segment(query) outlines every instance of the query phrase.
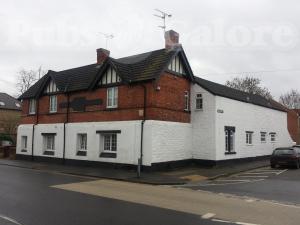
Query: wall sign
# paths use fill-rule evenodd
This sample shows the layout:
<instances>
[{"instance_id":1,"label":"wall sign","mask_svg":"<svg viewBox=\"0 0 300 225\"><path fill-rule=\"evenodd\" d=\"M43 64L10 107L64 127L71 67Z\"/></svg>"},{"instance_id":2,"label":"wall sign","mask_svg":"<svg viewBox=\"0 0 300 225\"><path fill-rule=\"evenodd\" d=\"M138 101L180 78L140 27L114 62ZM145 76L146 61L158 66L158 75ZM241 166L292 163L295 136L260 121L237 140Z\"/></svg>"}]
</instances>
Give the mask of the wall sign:
<instances>
[{"instance_id":1,"label":"wall sign","mask_svg":"<svg viewBox=\"0 0 300 225\"><path fill-rule=\"evenodd\" d=\"M98 99L88 100L84 97L78 97L69 102L69 107L75 111L85 111L86 106L98 105L102 105L103 101L102 99ZM60 104L60 108L67 108L67 102L64 102Z\"/></svg>"}]
</instances>

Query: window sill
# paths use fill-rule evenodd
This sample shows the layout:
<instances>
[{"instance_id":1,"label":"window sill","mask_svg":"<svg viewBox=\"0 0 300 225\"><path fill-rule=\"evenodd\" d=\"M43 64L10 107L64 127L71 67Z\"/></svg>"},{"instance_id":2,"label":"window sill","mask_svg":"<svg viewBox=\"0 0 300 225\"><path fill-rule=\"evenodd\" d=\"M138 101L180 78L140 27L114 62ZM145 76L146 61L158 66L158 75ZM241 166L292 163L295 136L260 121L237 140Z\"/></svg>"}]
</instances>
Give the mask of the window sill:
<instances>
[{"instance_id":1,"label":"window sill","mask_svg":"<svg viewBox=\"0 0 300 225\"><path fill-rule=\"evenodd\" d=\"M44 151L43 155L55 156L54 155L54 151L51 151L47 150L49 151Z\"/></svg>"},{"instance_id":2,"label":"window sill","mask_svg":"<svg viewBox=\"0 0 300 225\"><path fill-rule=\"evenodd\" d=\"M106 107L105 111L111 111L118 110L118 107Z\"/></svg>"},{"instance_id":3,"label":"window sill","mask_svg":"<svg viewBox=\"0 0 300 225\"><path fill-rule=\"evenodd\" d=\"M195 109L195 111L203 111L203 109Z\"/></svg>"},{"instance_id":4,"label":"window sill","mask_svg":"<svg viewBox=\"0 0 300 225\"><path fill-rule=\"evenodd\" d=\"M36 113L28 113L28 116L32 116L36 115Z\"/></svg>"},{"instance_id":5,"label":"window sill","mask_svg":"<svg viewBox=\"0 0 300 225\"><path fill-rule=\"evenodd\" d=\"M231 155L238 154L236 152L225 152L225 155Z\"/></svg>"},{"instance_id":6,"label":"window sill","mask_svg":"<svg viewBox=\"0 0 300 225\"><path fill-rule=\"evenodd\" d=\"M26 149L22 149L22 150L20 151L24 153L28 151Z\"/></svg>"},{"instance_id":7,"label":"window sill","mask_svg":"<svg viewBox=\"0 0 300 225\"><path fill-rule=\"evenodd\" d=\"M246 144L246 146L250 146L249 147L253 146L253 144Z\"/></svg>"},{"instance_id":8,"label":"window sill","mask_svg":"<svg viewBox=\"0 0 300 225\"><path fill-rule=\"evenodd\" d=\"M58 112L56 111L49 111L49 114L56 114Z\"/></svg>"},{"instance_id":9,"label":"window sill","mask_svg":"<svg viewBox=\"0 0 300 225\"><path fill-rule=\"evenodd\" d=\"M101 158L116 158L117 154L112 152L101 152L100 155Z\"/></svg>"},{"instance_id":10,"label":"window sill","mask_svg":"<svg viewBox=\"0 0 300 225\"><path fill-rule=\"evenodd\" d=\"M76 154L78 156L87 156L87 151L85 150L78 150Z\"/></svg>"}]
</instances>

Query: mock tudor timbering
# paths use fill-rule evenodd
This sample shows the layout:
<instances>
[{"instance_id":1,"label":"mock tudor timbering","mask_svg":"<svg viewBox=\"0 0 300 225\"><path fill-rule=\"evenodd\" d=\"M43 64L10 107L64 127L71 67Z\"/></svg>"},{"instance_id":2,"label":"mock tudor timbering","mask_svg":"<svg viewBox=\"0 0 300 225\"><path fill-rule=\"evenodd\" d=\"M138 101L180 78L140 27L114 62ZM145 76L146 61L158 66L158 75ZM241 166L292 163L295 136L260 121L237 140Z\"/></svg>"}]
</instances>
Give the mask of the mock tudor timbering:
<instances>
[{"instance_id":1,"label":"mock tudor timbering","mask_svg":"<svg viewBox=\"0 0 300 225\"><path fill-rule=\"evenodd\" d=\"M145 166L152 166L162 163L189 160L198 160L203 163L214 164L219 161L242 158L250 158L269 155L274 148L280 146L291 145L292 141L287 130L287 116L285 110L265 98L235 90L194 76L183 49L179 43L179 35L174 31L168 31L165 36L166 40L166 48L132 56L116 59L110 57L107 49L97 49L97 63L72 69L56 72L51 70L19 98L23 100L22 115L22 121L18 131L17 155L21 157L73 160L137 165L139 160ZM266 134L263 142L261 136L262 132ZM26 139L26 149L21 142Z\"/></svg>"}]
</instances>

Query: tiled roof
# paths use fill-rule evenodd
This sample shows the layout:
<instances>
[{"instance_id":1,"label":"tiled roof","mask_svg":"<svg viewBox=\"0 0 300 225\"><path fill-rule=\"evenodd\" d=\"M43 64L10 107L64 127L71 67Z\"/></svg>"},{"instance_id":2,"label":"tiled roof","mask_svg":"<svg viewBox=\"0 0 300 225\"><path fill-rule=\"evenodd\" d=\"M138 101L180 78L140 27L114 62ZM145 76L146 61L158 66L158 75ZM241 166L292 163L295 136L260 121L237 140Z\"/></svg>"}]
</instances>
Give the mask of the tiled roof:
<instances>
[{"instance_id":1,"label":"tiled roof","mask_svg":"<svg viewBox=\"0 0 300 225\"><path fill-rule=\"evenodd\" d=\"M274 100L269 100L259 95L253 94L252 94L228 87L227 86L216 83L197 77L195 77L195 82L208 91L213 94L219 96L232 99L235 100L252 104L257 105L268 108L275 109L281 111L287 111L280 105L276 104Z\"/></svg>"},{"instance_id":2,"label":"tiled roof","mask_svg":"<svg viewBox=\"0 0 300 225\"><path fill-rule=\"evenodd\" d=\"M174 50L170 50L162 49L127 57L116 59L110 57L102 64L93 64L81 67L66 70L57 72L51 70L18 99L31 98L35 98L39 95L43 88L50 79L53 79L60 91L67 92L85 90L91 88L97 84L102 74L107 66L113 66L117 73L125 83L131 83L150 80L158 78L163 71L167 68L168 64L175 55L180 54L183 59L187 62L187 69L192 76L192 72L182 48L178 48Z\"/></svg>"},{"instance_id":3,"label":"tiled roof","mask_svg":"<svg viewBox=\"0 0 300 225\"><path fill-rule=\"evenodd\" d=\"M16 110L20 111L21 109L21 102L20 102L16 99L9 95L5 93L0 93L0 110L3 109Z\"/></svg>"}]
</instances>

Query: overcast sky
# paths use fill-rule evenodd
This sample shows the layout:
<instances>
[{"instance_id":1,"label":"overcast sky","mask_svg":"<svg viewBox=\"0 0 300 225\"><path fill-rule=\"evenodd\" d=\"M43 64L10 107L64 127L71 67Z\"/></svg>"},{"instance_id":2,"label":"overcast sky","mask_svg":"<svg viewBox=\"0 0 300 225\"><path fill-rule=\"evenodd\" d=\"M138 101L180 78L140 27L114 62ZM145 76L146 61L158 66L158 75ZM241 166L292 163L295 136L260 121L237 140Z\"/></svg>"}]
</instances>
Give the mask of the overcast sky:
<instances>
[{"instance_id":1,"label":"overcast sky","mask_svg":"<svg viewBox=\"0 0 300 225\"><path fill-rule=\"evenodd\" d=\"M275 97L292 88L300 88L300 44L299 40L300 28L300 2L296 0L193 0L177 1L171 0L123 1L112 0L108 1L96 0L57 0L45 1L39 0L11 1L0 0L0 92L16 93L15 86L17 72L22 68L27 69L37 69L40 65L45 70L60 70L95 63L96 59L96 49L100 47L106 47L106 41L102 33L114 34L114 38L108 42L108 48L111 52L111 56L117 58L140 53L164 47L163 31L158 27L163 22L158 18L153 16L155 7L171 13L172 17L167 19L167 29L172 29L180 33L180 41L184 48L195 75L217 82L222 83L235 76L244 76L248 74L261 78L265 86L269 88Z\"/></svg>"}]
</instances>

